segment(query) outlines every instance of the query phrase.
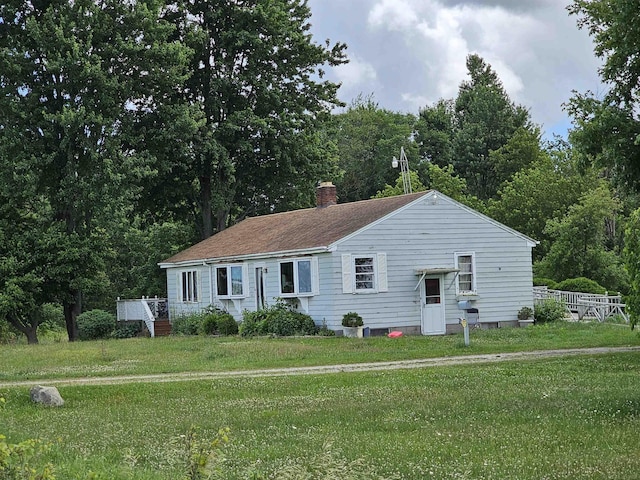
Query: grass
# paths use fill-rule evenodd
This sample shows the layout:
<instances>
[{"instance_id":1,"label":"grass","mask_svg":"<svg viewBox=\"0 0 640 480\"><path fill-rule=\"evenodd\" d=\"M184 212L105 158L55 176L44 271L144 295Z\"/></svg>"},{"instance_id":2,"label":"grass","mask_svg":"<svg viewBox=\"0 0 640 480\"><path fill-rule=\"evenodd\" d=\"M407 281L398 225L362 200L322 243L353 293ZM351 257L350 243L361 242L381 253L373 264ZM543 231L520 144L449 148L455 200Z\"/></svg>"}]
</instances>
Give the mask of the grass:
<instances>
[{"instance_id":1,"label":"grass","mask_svg":"<svg viewBox=\"0 0 640 480\"><path fill-rule=\"evenodd\" d=\"M457 355L568 348L607 346L640 345L640 334L623 326L612 324L562 322L525 328L509 328L489 330L471 330L471 346L465 348L461 334L439 337L408 336L396 339L377 337L355 340L332 337L298 338L266 338L244 339L237 337L188 337L142 338L69 343L65 342L44 343L36 346L20 345L0 345L3 366L0 370L0 381L27 380L119 375L241 370L246 369L323 365L428 358Z\"/></svg>"},{"instance_id":2,"label":"grass","mask_svg":"<svg viewBox=\"0 0 640 480\"><path fill-rule=\"evenodd\" d=\"M217 478L238 479L480 479L629 479L640 470L637 442L640 427L640 352L406 370L260 378L228 378L202 381L59 387L66 404L54 410L30 403L26 387L0 388L6 403L0 410L0 432L12 443L35 437L53 444L42 460L54 463L58 479L169 480L184 478L184 436L196 425L201 440L213 439L221 427L230 427L230 441L215 464L219 468ZM464 348L461 336L352 339L331 338L277 339L179 338L1 347L4 379L24 379L25 370L42 377L239 369L406 359L508 351L640 344L638 333L616 325L564 324L472 332L470 347Z\"/></svg>"}]
</instances>

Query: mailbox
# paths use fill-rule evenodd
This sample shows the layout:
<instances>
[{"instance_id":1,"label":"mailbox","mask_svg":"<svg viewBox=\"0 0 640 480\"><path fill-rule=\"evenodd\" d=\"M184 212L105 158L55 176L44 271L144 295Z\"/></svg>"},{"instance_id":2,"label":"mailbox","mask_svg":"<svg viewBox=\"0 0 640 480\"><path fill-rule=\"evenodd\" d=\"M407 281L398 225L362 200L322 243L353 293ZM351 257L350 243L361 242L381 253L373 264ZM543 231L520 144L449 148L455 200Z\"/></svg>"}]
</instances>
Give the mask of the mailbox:
<instances>
[{"instance_id":1,"label":"mailbox","mask_svg":"<svg viewBox=\"0 0 640 480\"><path fill-rule=\"evenodd\" d=\"M465 301L458 301L458 309L461 310L467 310L472 308L472 306L471 301L467 300L463 300Z\"/></svg>"}]
</instances>

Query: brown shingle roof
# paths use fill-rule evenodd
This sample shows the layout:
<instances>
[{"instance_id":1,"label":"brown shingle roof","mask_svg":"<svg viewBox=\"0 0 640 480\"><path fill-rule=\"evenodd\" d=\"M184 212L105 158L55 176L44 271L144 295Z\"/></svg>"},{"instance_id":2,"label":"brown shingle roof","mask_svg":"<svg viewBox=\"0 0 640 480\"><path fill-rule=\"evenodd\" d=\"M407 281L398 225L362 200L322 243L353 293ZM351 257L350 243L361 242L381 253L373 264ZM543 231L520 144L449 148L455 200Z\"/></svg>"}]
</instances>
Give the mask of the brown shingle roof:
<instances>
[{"instance_id":1,"label":"brown shingle roof","mask_svg":"<svg viewBox=\"0 0 640 480\"><path fill-rule=\"evenodd\" d=\"M249 218L161 262L163 264L179 263L199 260L300 250L327 246L421 197L426 191L412 194L333 205L322 208L312 208Z\"/></svg>"}]
</instances>

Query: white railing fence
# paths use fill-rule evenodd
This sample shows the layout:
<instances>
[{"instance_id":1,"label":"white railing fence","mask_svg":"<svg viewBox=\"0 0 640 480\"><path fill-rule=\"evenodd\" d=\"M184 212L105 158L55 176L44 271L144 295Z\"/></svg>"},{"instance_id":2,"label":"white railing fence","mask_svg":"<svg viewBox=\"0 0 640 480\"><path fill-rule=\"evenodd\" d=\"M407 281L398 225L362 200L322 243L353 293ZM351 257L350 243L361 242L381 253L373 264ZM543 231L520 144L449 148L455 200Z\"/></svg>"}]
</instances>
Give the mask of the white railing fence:
<instances>
[{"instance_id":1,"label":"white railing fence","mask_svg":"<svg viewBox=\"0 0 640 480\"><path fill-rule=\"evenodd\" d=\"M156 297L152 298L144 297L140 299L117 299L117 318L118 322L125 321L144 321L146 326L150 333L151 337L155 336L154 322L158 319L164 319L168 318L168 304L166 299Z\"/></svg>"},{"instance_id":2,"label":"white railing fence","mask_svg":"<svg viewBox=\"0 0 640 480\"><path fill-rule=\"evenodd\" d=\"M534 304L539 303L547 299L555 299L563 302L570 313L576 314L578 319L589 318L595 318L601 322L614 315L620 315L628 323L629 319L625 309L626 305L622 301L621 295L597 294L578 292L572 292L549 289L545 286L533 286Z\"/></svg>"}]
</instances>

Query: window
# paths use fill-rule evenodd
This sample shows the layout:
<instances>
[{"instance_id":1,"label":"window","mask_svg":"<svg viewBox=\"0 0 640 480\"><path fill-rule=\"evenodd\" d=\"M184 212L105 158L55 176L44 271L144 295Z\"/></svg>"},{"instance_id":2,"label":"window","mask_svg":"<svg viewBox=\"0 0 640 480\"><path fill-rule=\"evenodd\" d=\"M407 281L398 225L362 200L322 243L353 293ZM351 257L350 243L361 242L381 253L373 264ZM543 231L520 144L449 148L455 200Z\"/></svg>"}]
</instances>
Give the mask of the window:
<instances>
[{"instance_id":1,"label":"window","mask_svg":"<svg viewBox=\"0 0 640 480\"><path fill-rule=\"evenodd\" d=\"M217 297L244 297L244 284L243 265L230 265L228 266L219 266L215 268L216 288Z\"/></svg>"},{"instance_id":2,"label":"window","mask_svg":"<svg viewBox=\"0 0 640 480\"><path fill-rule=\"evenodd\" d=\"M474 253L457 253L455 256L456 266L459 270L457 278L457 289L459 294L468 294L475 293L476 289L475 280L475 270Z\"/></svg>"},{"instance_id":3,"label":"window","mask_svg":"<svg viewBox=\"0 0 640 480\"><path fill-rule=\"evenodd\" d=\"M375 276L374 257L354 257L354 264L355 286L355 291L374 290L375 286Z\"/></svg>"},{"instance_id":4,"label":"window","mask_svg":"<svg viewBox=\"0 0 640 480\"><path fill-rule=\"evenodd\" d=\"M342 269L343 293L371 293L384 292L388 291L387 280L387 262L385 253L379 253L371 255L358 255L342 254Z\"/></svg>"},{"instance_id":5,"label":"window","mask_svg":"<svg viewBox=\"0 0 640 480\"><path fill-rule=\"evenodd\" d=\"M295 259L293 260L280 262L279 266L280 270L280 293L285 296L302 295L313 295L313 290L312 259Z\"/></svg>"},{"instance_id":6,"label":"window","mask_svg":"<svg viewBox=\"0 0 640 480\"><path fill-rule=\"evenodd\" d=\"M198 278L197 271L193 270L194 271L185 271L181 272L180 283L180 302L198 302Z\"/></svg>"}]
</instances>

